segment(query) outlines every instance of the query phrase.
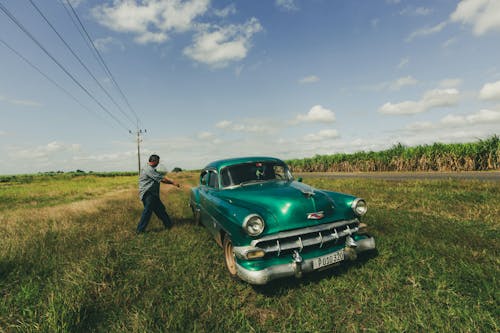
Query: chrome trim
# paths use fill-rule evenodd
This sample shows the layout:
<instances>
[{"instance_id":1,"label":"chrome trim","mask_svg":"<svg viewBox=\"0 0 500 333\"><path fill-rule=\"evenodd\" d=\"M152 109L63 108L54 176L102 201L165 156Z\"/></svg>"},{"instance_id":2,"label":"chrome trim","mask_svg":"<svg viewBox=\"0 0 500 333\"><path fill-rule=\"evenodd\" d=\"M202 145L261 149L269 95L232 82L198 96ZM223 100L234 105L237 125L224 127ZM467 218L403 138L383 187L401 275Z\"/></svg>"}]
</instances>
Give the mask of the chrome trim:
<instances>
[{"instance_id":1,"label":"chrome trim","mask_svg":"<svg viewBox=\"0 0 500 333\"><path fill-rule=\"evenodd\" d=\"M281 232L274 234L262 237L263 238L254 239L251 243L252 246L255 246L256 243L266 241L284 238L298 236L305 234L312 233L316 233L322 231L326 231L347 225L355 223L359 223L359 221L356 217L355 219L329 223L319 225L310 227Z\"/></svg>"},{"instance_id":2,"label":"chrome trim","mask_svg":"<svg viewBox=\"0 0 500 333\"><path fill-rule=\"evenodd\" d=\"M280 256L283 251L292 251L297 250L301 252L308 247L316 247L321 248L325 245L332 242L335 244L343 237L350 236L358 231L359 227L359 220L355 219L352 220L337 222L288 231L262 237L254 240L247 246L235 246L234 251L235 255L242 259L247 259L247 252L258 250L263 250L266 254L270 254ZM348 226L353 224L357 225L353 228Z\"/></svg>"},{"instance_id":3,"label":"chrome trim","mask_svg":"<svg viewBox=\"0 0 500 333\"><path fill-rule=\"evenodd\" d=\"M294 274L296 278L301 278L303 273L302 270L302 265L303 259L297 251L295 249L293 256L293 261L292 265L294 270Z\"/></svg>"},{"instance_id":4,"label":"chrome trim","mask_svg":"<svg viewBox=\"0 0 500 333\"><path fill-rule=\"evenodd\" d=\"M313 261L318 257L307 259L303 259L299 254L298 258L296 255L292 258L290 263L272 266L264 269L255 271L249 270L236 263L237 275L243 280L251 284L262 285L279 278L298 275L302 276L303 273L314 271L313 266ZM345 260L354 260L358 253L375 249L375 241L373 237L363 239L356 241L356 247L350 248L354 253L345 252ZM300 257L301 261L299 264L298 260ZM329 268L330 266L324 267Z\"/></svg>"}]
</instances>

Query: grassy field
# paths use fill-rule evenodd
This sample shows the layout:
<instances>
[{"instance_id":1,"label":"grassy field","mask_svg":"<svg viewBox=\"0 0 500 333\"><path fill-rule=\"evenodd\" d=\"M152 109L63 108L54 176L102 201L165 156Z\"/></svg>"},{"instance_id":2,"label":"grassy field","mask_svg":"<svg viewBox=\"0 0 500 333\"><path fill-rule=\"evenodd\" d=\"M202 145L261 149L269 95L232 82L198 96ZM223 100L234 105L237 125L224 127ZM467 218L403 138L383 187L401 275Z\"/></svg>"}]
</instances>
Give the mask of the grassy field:
<instances>
[{"instance_id":1,"label":"grassy field","mask_svg":"<svg viewBox=\"0 0 500 333\"><path fill-rule=\"evenodd\" d=\"M162 184L162 197L175 224L171 230L163 231L160 223L154 216L146 234L137 236L133 233L143 207L137 197L136 176L101 178L89 175L71 179L60 177L33 178L30 182L0 182L0 332L328 332L498 332L500 328L499 286L500 268L499 262L500 188L498 182L466 180L398 181L346 179L303 178L305 182L317 187L355 194L367 199L370 209L365 219L377 241L379 255L310 275L300 280L288 279L257 287L233 281L226 274L221 251L202 227L194 225L187 205L189 186L195 183L196 173L181 173L170 177L186 185L181 190Z\"/></svg>"}]
</instances>

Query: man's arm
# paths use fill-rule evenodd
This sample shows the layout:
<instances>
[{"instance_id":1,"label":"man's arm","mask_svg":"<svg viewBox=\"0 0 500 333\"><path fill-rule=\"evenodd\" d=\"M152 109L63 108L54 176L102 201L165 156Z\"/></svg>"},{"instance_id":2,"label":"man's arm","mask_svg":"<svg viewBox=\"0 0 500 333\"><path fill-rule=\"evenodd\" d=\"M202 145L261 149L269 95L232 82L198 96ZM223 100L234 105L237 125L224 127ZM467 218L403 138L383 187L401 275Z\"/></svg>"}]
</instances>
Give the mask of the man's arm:
<instances>
[{"instance_id":1,"label":"man's arm","mask_svg":"<svg viewBox=\"0 0 500 333\"><path fill-rule=\"evenodd\" d=\"M166 184L171 184L177 187L180 187L180 184L175 182L172 180L166 177L165 177L160 181Z\"/></svg>"}]
</instances>

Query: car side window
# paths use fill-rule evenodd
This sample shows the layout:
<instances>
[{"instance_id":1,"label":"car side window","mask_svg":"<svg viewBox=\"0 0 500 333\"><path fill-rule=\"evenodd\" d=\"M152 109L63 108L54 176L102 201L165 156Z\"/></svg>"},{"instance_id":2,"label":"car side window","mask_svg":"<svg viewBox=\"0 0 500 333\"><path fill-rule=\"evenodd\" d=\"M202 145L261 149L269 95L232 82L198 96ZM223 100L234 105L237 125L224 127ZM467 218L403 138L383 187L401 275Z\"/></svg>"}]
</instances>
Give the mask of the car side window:
<instances>
[{"instance_id":1,"label":"car side window","mask_svg":"<svg viewBox=\"0 0 500 333\"><path fill-rule=\"evenodd\" d=\"M275 165L273 168L273 172L274 174L273 178L276 179L284 179L288 178L286 176L285 168L283 166L279 165Z\"/></svg>"},{"instance_id":2,"label":"car side window","mask_svg":"<svg viewBox=\"0 0 500 333\"><path fill-rule=\"evenodd\" d=\"M225 187L233 185L229 172L229 168L224 168L226 169L221 170L221 176L222 186Z\"/></svg>"},{"instance_id":3,"label":"car side window","mask_svg":"<svg viewBox=\"0 0 500 333\"><path fill-rule=\"evenodd\" d=\"M212 171L210 173L208 186L214 188L218 188L218 174Z\"/></svg>"},{"instance_id":4,"label":"car side window","mask_svg":"<svg viewBox=\"0 0 500 333\"><path fill-rule=\"evenodd\" d=\"M209 175L207 171L203 171L200 176L200 184L203 185L207 185L208 183L208 177Z\"/></svg>"}]
</instances>

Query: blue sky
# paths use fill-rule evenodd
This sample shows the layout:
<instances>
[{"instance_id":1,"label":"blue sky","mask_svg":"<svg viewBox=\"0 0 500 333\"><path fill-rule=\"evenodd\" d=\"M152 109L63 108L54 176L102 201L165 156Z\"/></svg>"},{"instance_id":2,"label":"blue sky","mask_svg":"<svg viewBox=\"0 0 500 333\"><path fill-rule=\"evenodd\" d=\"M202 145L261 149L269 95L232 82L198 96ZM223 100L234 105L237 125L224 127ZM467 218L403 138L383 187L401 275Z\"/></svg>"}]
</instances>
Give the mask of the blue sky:
<instances>
[{"instance_id":1,"label":"blue sky","mask_svg":"<svg viewBox=\"0 0 500 333\"><path fill-rule=\"evenodd\" d=\"M66 0L0 0L2 5L82 87L77 84L0 9L0 174L81 170L90 171L136 170L137 166L136 138L128 130L146 129L141 147L143 164L151 152L162 156L162 169L169 170L176 166L187 169L200 168L215 159L245 155L270 155L285 159L337 153L386 149L399 142L408 145L475 141L500 133L500 0L424 1L394 0L266 0L244 1L203 0L71 0L72 5L125 96L126 102L99 64L72 21ZM40 10L80 60L76 59L35 8ZM91 78L81 60L97 80Z\"/></svg>"}]
</instances>

